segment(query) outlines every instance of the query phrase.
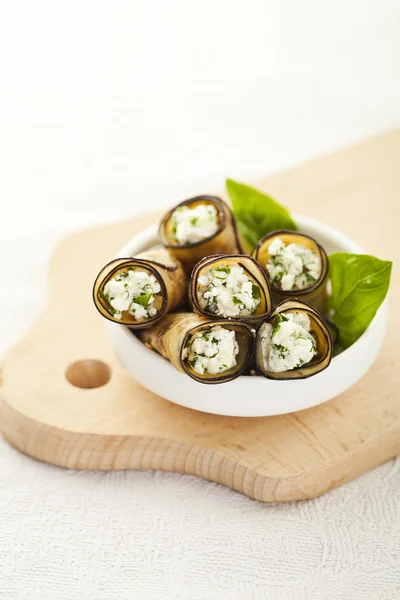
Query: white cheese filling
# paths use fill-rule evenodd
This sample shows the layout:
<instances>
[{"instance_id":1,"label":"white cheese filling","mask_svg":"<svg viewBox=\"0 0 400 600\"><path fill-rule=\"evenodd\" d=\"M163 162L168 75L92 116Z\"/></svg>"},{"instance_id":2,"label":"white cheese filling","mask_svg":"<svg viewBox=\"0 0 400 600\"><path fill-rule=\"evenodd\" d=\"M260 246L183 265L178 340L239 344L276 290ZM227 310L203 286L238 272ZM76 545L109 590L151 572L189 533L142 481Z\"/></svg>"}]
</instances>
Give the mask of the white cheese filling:
<instances>
[{"instance_id":1,"label":"white cheese filling","mask_svg":"<svg viewBox=\"0 0 400 600\"><path fill-rule=\"evenodd\" d=\"M317 348L315 339L310 330L310 319L306 314L299 312L277 313L273 324L267 323L263 324L260 331L262 352L265 370L273 372L282 372L303 366L311 361L317 353Z\"/></svg>"},{"instance_id":2,"label":"white cheese filling","mask_svg":"<svg viewBox=\"0 0 400 600\"><path fill-rule=\"evenodd\" d=\"M177 242L182 245L199 242L214 235L218 229L217 209L212 204L201 204L193 208L186 206L182 206L175 209L172 215L173 233Z\"/></svg>"},{"instance_id":3,"label":"white cheese filling","mask_svg":"<svg viewBox=\"0 0 400 600\"><path fill-rule=\"evenodd\" d=\"M149 319L157 314L157 309L154 305L155 296L161 291L161 286L155 277L145 271L138 269L129 269L127 272L119 273L107 282L103 290L102 296L106 303L110 312L116 319L120 319L123 312L128 311L137 320Z\"/></svg>"},{"instance_id":4,"label":"white cheese filling","mask_svg":"<svg viewBox=\"0 0 400 600\"><path fill-rule=\"evenodd\" d=\"M199 286L198 290L200 306L207 312L225 317L247 317L253 314L259 306L261 293L260 286L252 281L241 266L233 266L222 265L207 270L197 278Z\"/></svg>"},{"instance_id":5,"label":"white cheese filling","mask_svg":"<svg viewBox=\"0 0 400 600\"><path fill-rule=\"evenodd\" d=\"M227 329L221 326L214 326L195 334L188 340L182 354L182 358L187 361L196 372L200 374L208 373L211 374L218 374L230 369L237 365L236 357L239 352L239 346L236 338L235 331Z\"/></svg>"},{"instance_id":6,"label":"white cheese filling","mask_svg":"<svg viewBox=\"0 0 400 600\"><path fill-rule=\"evenodd\" d=\"M278 236L271 244L268 249L269 255L269 260L266 266L272 285L280 288L284 291L299 290L310 286L321 276L321 263L319 255L313 251L300 244L293 244L285 245Z\"/></svg>"}]
</instances>

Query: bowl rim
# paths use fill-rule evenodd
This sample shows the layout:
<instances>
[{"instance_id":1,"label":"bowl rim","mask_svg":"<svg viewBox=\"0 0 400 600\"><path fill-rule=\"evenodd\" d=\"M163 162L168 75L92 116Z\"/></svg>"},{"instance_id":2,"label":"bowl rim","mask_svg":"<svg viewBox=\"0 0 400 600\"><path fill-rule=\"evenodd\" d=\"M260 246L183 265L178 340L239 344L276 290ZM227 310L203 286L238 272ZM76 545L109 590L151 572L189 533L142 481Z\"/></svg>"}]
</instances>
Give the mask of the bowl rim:
<instances>
[{"instance_id":1,"label":"bowl rim","mask_svg":"<svg viewBox=\"0 0 400 600\"><path fill-rule=\"evenodd\" d=\"M318 229L318 234L324 235L337 241L338 245L348 247L347 252L352 252L358 254L364 254L365 252L362 247L341 231L325 223L313 218L305 216L299 213L292 213L293 218L299 226L299 232L303 226ZM114 259L123 258L131 258L132 250L129 249L134 245L138 247L134 252L142 252L152 240L158 239L161 245L158 234L158 224L154 223L141 231L131 238L117 253ZM337 364L347 360L351 360L354 356L364 344L368 344L369 339L381 313L387 310L387 298L385 298L373 319L368 327L356 342L336 356L333 356L331 362ZM135 336L131 332L128 326L116 323L114 324L124 329L124 334L129 337L132 343L142 350L147 350L143 343ZM160 355L153 351L154 358L165 365L165 359Z\"/></svg>"}]
</instances>

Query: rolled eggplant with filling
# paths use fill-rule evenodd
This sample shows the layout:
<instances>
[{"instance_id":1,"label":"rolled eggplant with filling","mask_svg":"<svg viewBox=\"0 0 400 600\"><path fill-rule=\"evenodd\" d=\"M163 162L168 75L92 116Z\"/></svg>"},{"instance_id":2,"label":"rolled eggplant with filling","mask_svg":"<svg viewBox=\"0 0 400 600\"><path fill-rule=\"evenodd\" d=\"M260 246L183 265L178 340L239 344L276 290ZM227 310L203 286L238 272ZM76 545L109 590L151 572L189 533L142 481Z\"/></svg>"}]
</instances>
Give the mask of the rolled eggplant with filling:
<instances>
[{"instance_id":1,"label":"rolled eggplant with filling","mask_svg":"<svg viewBox=\"0 0 400 600\"><path fill-rule=\"evenodd\" d=\"M203 195L188 199L172 209L163 218L159 227L159 235L163 244L167 247L173 256L180 260L189 274L195 264L204 257L217 254L231 254L241 252L241 244L234 217L229 207L219 197Z\"/></svg>"},{"instance_id":2,"label":"rolled eggplant with filling","mask_svg":"<svg viewBox=\"0 0 400 600\"><path fill-rule=\"evenodd\" d=\"M182 265L169 254L168 250L160 245L133 257L113 260L102 269L96 278L93 289L93 299L96 307L103 317L115 322L126 325L133 329L138 329L152 326L165 316L169 312L184 302L187 290L187 279Z\"/></svg>"},{"instance_id":3,"label":"rolled eggplant with filling","mask_svg":"<svg viewBox=\"0 0 400 600\"><path fill-rule=\"evenodd\" d=\"M322 313L326 313L327 303L326 287L328 279L329 264L326 252L313 238L301 233L284 230L280 230L266 236L258 243L252 254L259 264L265 269L268 276L275 305L287 298L298 298L315 307Z\"/></svg>"},{"instance_id":4,"label":"rolled eggplant with filling","mask_svg":"<svg viewBox=\"0 0 400 600\"><path fill-rule=\"evenodd\" d=\"M259 326L256 336L256 362L257 370L267 378L277 380L304 379L316 374L328 367L332 358L333 346L329 325L321 314L312 307L302 302L294 300L287 300L280 303L269 317Z\"/></svg>"},{"instance_id":5,"label":"rolled eggplant with filling","mask_svg":"<svg viewBox=\"0 0 400 600\"><path fill-rule=\"evenodd\" d=\"M169 360L178 371L185 373L198 382L212 384L225 382L234 379L245 372L248 368L253 355L254 345L254 330L244 323L232 320L228 321L222 320L215 321L190 313L177 313L167 315L162 321L153 327L140 332L139 337L147 346Z\"/></svg>"},{"instance_id":6,"label":"rolled eggplant with filling","mask_svg":"<svg viewBox=\"0 0 400 600\"><path fill-rule=\"evenodd\" d=\"M251 322L258 321L266 316L272 309L271 295L267 278L262 268L254 259L249 256L236 254L232 255L210 256L203 259L193 269L189 285L189 294L191 303L195 312L201 315L223 318L234 318Z\"/></svg>"}]
</instances>

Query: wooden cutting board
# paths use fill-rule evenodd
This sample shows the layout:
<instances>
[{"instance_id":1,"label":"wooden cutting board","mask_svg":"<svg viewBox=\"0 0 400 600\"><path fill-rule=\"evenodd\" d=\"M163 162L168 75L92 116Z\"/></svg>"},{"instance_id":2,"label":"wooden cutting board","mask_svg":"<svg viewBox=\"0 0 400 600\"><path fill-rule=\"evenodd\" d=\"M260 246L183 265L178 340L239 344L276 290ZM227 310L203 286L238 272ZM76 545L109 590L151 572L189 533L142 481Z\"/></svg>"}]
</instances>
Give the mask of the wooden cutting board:
<instances>
[{"instance_id":1,"label":"wooden cutting board","mask_svg":"<svg viewBox=\"0 0 400 600\"><path fill-rule=\"evenodd\" d=\"M75 234L61 242L54 254L50 267L50 297L48 306L19 343L5 357L2 372L0 427L6 439L19 450L39 460L74 469L159 469L197 475L223 484L260 501L286 501L316 497L399 453L400 447L400 374L398 349L400 321L400 279L396 262L400 259L400 132L393 132L259 182L259 186L296 211L317 218L343 230L371 253L395 261L391 294L392 313L388 336L380 358L365 378L349 391L326 404L294 414L263 418L232 418L201 413L175 405L149 392L134 381L117 362L105 337L102 319L92 305L91 286L97 272L133 234L157 219L156 214Z\"/></svg>"}]
</instances>

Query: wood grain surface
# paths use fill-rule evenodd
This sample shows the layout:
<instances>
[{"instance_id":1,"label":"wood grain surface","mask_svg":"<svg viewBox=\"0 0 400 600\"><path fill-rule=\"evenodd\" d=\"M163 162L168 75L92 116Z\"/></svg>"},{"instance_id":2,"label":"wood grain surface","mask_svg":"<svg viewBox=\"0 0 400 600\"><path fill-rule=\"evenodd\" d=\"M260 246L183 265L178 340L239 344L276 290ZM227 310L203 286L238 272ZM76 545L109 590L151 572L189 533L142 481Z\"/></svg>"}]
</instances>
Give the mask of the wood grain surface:
<instances>
[{"instance_id":1,"label":"wood grain surface","mask_svg":"<svg viewBox=\"0 0 400 600\"><path fill-rule=\"evenodd\" d=\"M96 273L134 233L158 219L157 214L74 234L57 246L51 262L48 306L22 339L6 355L2 368L0 427L6 439L19 450L40 460L73 469L160 469L197 475L223 484L260 501L286 501L316 497L399 453L400 447L400 369L398 363L400 312L392 309L388 334L382 353L372 369L356 386L328 403L297 413L267 418L233 418L202 413L172 404L141 387L120 366L106 340L101 317L92 305L91 290ZM400 303L399 257L400 179L400 132L392 132L259 182L259 186L295 211L317 218L344 231L372 254L395 261L390 296L391 308ZM69 379L84 387L73 386L66 376L67 370Z\"/></svg>"}]
</instances>

